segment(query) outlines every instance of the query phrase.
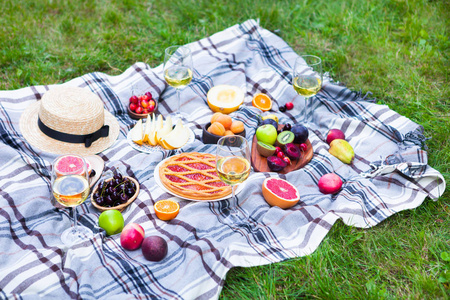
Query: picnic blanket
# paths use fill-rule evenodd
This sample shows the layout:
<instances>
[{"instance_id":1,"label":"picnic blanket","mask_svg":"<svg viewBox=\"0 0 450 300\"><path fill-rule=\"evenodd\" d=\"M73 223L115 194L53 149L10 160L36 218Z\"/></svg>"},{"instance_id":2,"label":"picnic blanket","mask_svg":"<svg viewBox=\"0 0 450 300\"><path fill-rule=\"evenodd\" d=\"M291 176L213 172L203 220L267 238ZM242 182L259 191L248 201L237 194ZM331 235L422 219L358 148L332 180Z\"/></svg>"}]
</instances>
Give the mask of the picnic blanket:
<instances>
[{"instance_id":1,"label":"picnic blanket","mask_svg":"<svg viewBox=\"0 0 450 300\"><path fill-rule=\"evenodd\" d=\"M315 251L338 218L348 225L366 228L373 226L399 211L417 207L428 197L435 200L444 192L445 183L441 174L427 165L427 154L424 148L426 134L421 126L383 105L378 105L363 95L339 85L326 76L323 88L312 102L307 124L314 153L312 161L302 169L283 175L276 173L252 173L238 197L238 211L249 219L235 225L223 221L229 211L230 201L202 202L180 200L180 213L173 221L159 221L152 206L156 201L172 197L155 184L154 167L173 152L144 153L133 148L127 139L127 133L135 122L126 113L132 85L138 85L159 100L159 113L167 115L176 109L176 92L164 82L161 65L153 68L145 63L136 63L117 77L95 72L74 79L63 84L88 88L100 96L106 109L115 115L120 124L119 138L112 147L99 154L105 162L105 170L117 167L138 180L141 188L139 196L123 213L126 224L133 222L140 224L148 235L159 235L168 242L168 256L160 262L146 261L140 250L126 251L120 245L119 235L107 236L97 223L100 212L87 201L78 207L79 224L93 231L94 237L69 247L64 246L59 238L62 231L72 225L70 209L59 209L52 205L50 189L50 166L56 155L40 151L27 144L19 129L19 117L27 106L40 99L51 86L44 85L0 92L0 202L0 298L91 299L213 299L218 297L224 284L227 271L236 266L247 267L268 264L310 254ZM215 145L206 145L201 141L202 127L213 115L206 102L206 94L211 87L220 84L237 85L245 90L245 101L238 111L231 113L232 118L245 122L247 140L251 141L258 124L258 117L262 112L251 104L252 95L259 92L267 93L274 101L273 108L282 123L297 123L305 106L303 98L297 95L291 85L291 69L297 54L278 36L263 28L253 19L187 45L192 50L195 71L193 81L182 92L182 111L188 114L189 125L197 139L182 150L215 153ZM263 180L269 176L285 178L300 190L301 201L292 208L285 210L267 205L262 195L261 187ZM325 139L329 128L340 128L357 153L352 165L344 164L329 153ZM331 172L338 174L345 181L342 190L336 195L320 194L317 185L320 176ZM282 114L277 107L290 101L294 102L295 108Z\"/></svg>"}]
</instances>

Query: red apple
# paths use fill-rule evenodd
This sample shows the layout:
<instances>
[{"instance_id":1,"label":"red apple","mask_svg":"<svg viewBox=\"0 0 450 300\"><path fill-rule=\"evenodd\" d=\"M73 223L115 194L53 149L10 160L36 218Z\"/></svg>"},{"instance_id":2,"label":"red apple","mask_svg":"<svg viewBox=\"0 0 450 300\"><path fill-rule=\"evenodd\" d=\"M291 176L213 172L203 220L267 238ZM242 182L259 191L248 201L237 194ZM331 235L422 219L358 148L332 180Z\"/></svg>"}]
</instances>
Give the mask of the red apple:
<instances>
[{"instance_id":1,"label":"red apple","mask_svg":"<svg viewBox=\"0 0 450 300\"><path fill-rule=\"evenodd\" d=\"M143 108L140 106L138 106L135 111L137 114L142 114L143 112Z\"/></svg>"},{"instance_id":2,"label":"red apple","mask_svg":"<svg viewBox=\"0 0 450 300\"><path fill-rule=\"evenodd\" d=\"M138 105L134 103L130 103L129 107L131 111L135 111L138 106L136 106Z\"/></svg>"},{"instance_id":3,"label":"red apple","mask_svg":"<svg viewBox=\"0 0 450 300\"><path fill-rule=\"evenodd\" d=\"M329 145L333 140L337 139L341 139L345 140L345 136L343 132L341 130L337 129L332 129L328 132L327 136L326 141Z\"/></svg>"},{"instance_id":4,"label":"red apple","mask_svg":"<svg viewBox=\"0 0 450 300\"><path fill-rule=\"evenodd\" d=\"M338 192L341 188L342 186L342 182L341 178L337 175L333 173L329 173L324 175L319 179L318 184L319 190L324 194L334 194Z\"/></svg>"},{"instance_id":5,"label":"red apple","mask_svg":"<svg viewBox=\"0 0 450 300\"><path fill-rule=\"evenodd\" d=\"M127 250L133 250L138 249L141 245L145 237L145 232L143 228L138 224L134 223L130 223L124 227L120 236L120 242L122 247Z\"/></svg>"}]
</instances>

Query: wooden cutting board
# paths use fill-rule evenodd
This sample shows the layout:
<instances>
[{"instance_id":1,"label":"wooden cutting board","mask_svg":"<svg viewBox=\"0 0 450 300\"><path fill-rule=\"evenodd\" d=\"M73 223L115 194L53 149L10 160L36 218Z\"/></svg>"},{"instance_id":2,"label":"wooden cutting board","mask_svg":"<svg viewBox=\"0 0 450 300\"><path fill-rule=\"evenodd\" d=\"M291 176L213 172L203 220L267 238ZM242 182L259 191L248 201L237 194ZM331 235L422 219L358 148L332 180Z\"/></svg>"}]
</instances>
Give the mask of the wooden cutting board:
<instances>
[{"instance_id":1,"label":"wooden cutting board","mask_svg":"<svg viewBox=\"0 0 450 300\"><path fill-rule=\"evenodd\" d=\"M253 138L251 153L251 160L252 166L256 172L273 172L269 168L267 164L267 157L261 156L257 150L257 141L256 134ZM303 167L310 162L313 156L313 150L311 142L308 139L305 144L307 145L307 149L301 156L298 160L294 161L289 165L279 172L277 173L285 174Z\"/></svg>"}]
</instances>

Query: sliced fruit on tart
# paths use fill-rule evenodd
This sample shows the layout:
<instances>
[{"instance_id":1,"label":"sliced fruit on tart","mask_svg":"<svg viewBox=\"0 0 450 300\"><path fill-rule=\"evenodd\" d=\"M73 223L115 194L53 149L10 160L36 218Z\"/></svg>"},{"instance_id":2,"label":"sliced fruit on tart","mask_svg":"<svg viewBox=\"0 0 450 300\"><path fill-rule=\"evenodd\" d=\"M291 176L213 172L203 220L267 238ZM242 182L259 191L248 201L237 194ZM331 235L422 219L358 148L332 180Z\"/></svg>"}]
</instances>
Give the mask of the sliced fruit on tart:
<instances>
[{"instance_id":1,"label":"sliced fruit on tart","mask_svg":"<svg viewBox=\"0 0 450 300\"><path fill-rule=\"evenodd\" d=\"M187 197L196 200L213 200L221 198L231 194L231 187L220 180L217 174L215 164L215 156L211 154L194 152L192 153L184 153L171 157L160 166L159 174L162 184L170 191L177 195Z\"/></svg>"}]
</instances>

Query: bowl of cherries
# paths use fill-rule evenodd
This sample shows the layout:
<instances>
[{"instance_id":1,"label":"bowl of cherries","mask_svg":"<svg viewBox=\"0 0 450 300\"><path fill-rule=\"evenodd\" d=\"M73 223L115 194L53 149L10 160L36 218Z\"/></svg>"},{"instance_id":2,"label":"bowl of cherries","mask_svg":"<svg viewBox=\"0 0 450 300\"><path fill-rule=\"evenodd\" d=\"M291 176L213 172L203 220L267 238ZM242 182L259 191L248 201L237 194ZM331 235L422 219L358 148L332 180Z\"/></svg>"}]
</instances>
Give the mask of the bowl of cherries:
<instances>
[{"instance_id":1,"label":"bowl of cherries","mask_svg":"<svg viewBox=\"0 0 450 300\"><path fill-rule=\"evenodd\" d=\"M140 190L139 184L136 179L123 175L115 169L113 171L113 176L100 181L94 189L91 195L91 202L94 207L101 211L116 209L117 210L122 211L137 198Z\"/></svg>"},{"instance_id":2,"label":"bowl of cherries","mask_svg":"<svg viewBox=\"0 0 450 300\"><path fill-rule=\"evenodd\" d=\"M151 114L156 112L158 104L159 103L155 100L150 92L146 92L145 94L141 95L134 95L129 98L128 113L133 119L139 119L146 118L148 114Z\"/></svg>"}]
</instances>

